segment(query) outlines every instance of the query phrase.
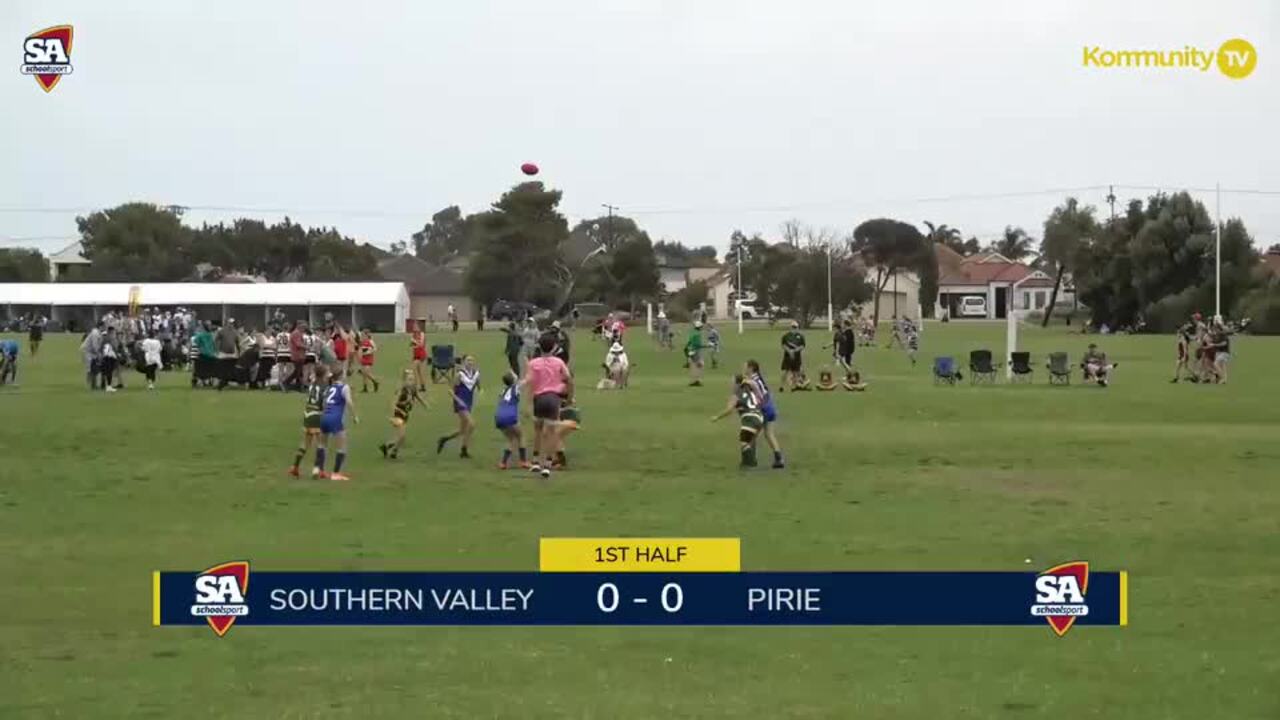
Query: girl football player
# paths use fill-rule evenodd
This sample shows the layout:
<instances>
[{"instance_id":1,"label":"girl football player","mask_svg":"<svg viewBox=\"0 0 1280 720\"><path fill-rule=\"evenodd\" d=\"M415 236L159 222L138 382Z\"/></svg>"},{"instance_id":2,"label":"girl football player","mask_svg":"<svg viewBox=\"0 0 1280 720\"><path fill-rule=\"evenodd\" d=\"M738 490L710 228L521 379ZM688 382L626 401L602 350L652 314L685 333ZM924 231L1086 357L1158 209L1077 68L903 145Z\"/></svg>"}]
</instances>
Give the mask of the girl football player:
<instances>
[{"instance_id":1,"label":"girl football player","mask_svg":"<svg viewBox=\"0 0 1280 720\"><path fill-rule=\"evenodd\" d=\"M398 459L398 453L405 443L405 430L414 402L418 403L426 410L429 406L419 393L412 370L406 369L403 374L403 382L393 401L391 423L393 430L389 441L380 445L379 448L385 458Z\"/></svg>"},{"instance_id":2,"label":"girl football player","mask_svg":"<svg viewBox=\"0 0 1280 720\"><path fill-rule=\"evenodd\" d=\"M372 373L377 347L368 328L362 331L358 347L360 367L359 371L362 379L362 392L367 392L369 382L373 384L375 394L379 389L379 381Z\"/></svg>"},{"instance_id":3,"label":"girl football player","mask_svg":"<svg viewBox=\"0 0 1280 720\"><path fill-rule=\"evenodd\" d=\"M526 449L523 445L519 421L519 403L520 397L518 379L513 372L507 371L503 376L504 389L499 399L495 415L495 427L502 433L508 444L504 450L497 469L504 470L510 467L513 454L517 454L519 467L528 468Z\"/></svg>"},{"instance_id":4,"label":"girl football player","mask_svg":"<svg viewBox=\"0 0 1280 720\"><path fill-rule=\"evenodd\" d=\"M475 424L471 414L480 381L480 375L473 356L468 355L464 358L462 367L452 389L454 411L458 416L459 428L457 432L440 437L437 444L437 454L441 453L448 442L455 438L461 437L460 458L469 458L469 443Z\"/></svg>"},{"instance_id":5,"label":"girl football player","mask_svg":"<svg viewBox=\"0 0 1280 720\"><path fill-rule=\"evenodd\" d=\"M757 466L756 451L756 442L764 424L764 418L754 384L749 380L744 379L743 375L739 374L734 377L733 390L723 411L712 417L712 422L716 422L736 411L740 417L739 439L741 459L739 467L746 468Z\"/></svg>"}]
</instances>

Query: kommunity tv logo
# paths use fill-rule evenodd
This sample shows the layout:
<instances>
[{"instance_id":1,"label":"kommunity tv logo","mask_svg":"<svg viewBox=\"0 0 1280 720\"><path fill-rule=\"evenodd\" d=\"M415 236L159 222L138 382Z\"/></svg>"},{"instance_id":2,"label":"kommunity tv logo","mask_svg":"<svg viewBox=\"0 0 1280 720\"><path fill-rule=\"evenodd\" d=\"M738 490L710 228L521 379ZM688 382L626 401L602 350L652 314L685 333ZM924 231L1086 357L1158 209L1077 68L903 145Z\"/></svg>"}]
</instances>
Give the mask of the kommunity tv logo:
<instances>
[{"instance_id":1,"label":"kommunity tv logo","mask_svg":"<svg viewBox=\"0 0 1280 720\"><path fill-rule=\"evenodd\" d=\"M1187 45L1177 48L1164 49L1142 48L1119 48L1090 45L1083 46L1083 66L1092 69L1183 70L1206 72L1216 67L1223 76L1235 80L1246 78L1254 72L1258 61L1257 51L1251 43L1241 38L1233 38L1222 43L1216 50Z\"/></svg>"}]
</instances>

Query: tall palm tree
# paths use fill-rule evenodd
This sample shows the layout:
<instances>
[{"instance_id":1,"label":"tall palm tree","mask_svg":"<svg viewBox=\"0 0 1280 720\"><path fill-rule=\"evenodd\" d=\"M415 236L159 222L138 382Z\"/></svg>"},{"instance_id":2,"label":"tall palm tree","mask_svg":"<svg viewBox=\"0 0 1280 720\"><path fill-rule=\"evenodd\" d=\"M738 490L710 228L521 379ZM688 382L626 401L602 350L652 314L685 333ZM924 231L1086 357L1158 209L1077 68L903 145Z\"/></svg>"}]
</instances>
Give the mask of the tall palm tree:
<instances>
[{"instance_id":1,"label":"tall palm tree","mask_svg":"<svg viewBox=\"0 0 1280 720\"><path fill-rule=\"evenodd\" d=\"M1013 261L1018 261L1032 254L1032 248L1035 241L1020 227L1006 226L1001 239L994 243L993 249L1001 255Z\"/></svg>"},{"instance_id":2,"label":"tall palm tree","mask_svg":"<svg viewBox=\"0 0 1280 720\"><path fill-rule=\"evenodd\" d=\"M961 232L956 228L951 227L945 224L936 225L929 221L923 221L929 230L926 238L933 243L941 243L964 255L964 244L961 238Z\"/></svg>"}]
</instances>

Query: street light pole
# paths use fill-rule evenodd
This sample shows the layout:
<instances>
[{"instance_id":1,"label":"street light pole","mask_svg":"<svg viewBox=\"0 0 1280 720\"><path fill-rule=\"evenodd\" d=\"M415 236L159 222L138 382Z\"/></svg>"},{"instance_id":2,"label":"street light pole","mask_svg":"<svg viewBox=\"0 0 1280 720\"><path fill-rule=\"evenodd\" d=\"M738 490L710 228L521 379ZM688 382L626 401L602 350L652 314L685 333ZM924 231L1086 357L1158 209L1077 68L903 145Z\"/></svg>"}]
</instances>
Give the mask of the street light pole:
<instances>
[{"instance_id":1,"label":"street light pole","mask_svg":"<svg viewBox=\"0 0 1280 720\"><path fill-rule=\"evenodd\" d=\"M744 246L741 243L736 250L737 270L737 289L735 302L738 325L738 333L741 335L744 331L744 327L742 303L743 292L742 277L742 257Z\"/></svg>"},{"instance_id":2,"label":"street light pole","mask_svg":"<svg viewBox=\"0 0 1280 720\"><path fill-rule=\"evenodd\" d=\"M1222 322L1221 303L1221 196L1220 183L1216 183L1215 188L1215 318L1217 322Z\"/></svg>"},{"instance_id":3,"label":"street light pole","mask_svg":"<svg viewBox=\"0 0 1280 720\"><path fill-rule=\"evenodd\" d=\"M833 331L834 327L833 301L832 280L832 245L828 242L827 249L827 298L828 332Z\"/></svg>"}]
</instances>

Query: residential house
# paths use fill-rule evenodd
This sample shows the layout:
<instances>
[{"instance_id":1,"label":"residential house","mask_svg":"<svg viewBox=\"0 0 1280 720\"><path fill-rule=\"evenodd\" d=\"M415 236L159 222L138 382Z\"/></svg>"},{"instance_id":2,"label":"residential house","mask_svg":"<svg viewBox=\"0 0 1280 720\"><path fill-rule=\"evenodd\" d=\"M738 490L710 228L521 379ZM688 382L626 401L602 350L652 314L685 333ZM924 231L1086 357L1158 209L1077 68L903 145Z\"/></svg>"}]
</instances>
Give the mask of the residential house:
<instances>
[{"instance_id":1,"label":"residential house","mask_svg":"<svg viewBox=\"0 0 1280 720\"><path fill-rule=\"evenodd\" d=\"M1271 276L1280 276L1280 250L1272 249L1261 256L1261 261L1264 268Z\"/></svg>"},{"instance_id":2,"label":"residential house","mask_svg":"<svg viewBox=\"0 0 1280 720\"><path fill-rule=\"evenodd\" d=\"M697 265L694 261L684 258L675 258L660 254L656 257L659 273L659 281L666 293L671 294L678 292L694 282L701 281L707 281L719 274L722 269L718 264L704 265Z\"/></svg>"},{"instance_id":3,"label":"residential house","mask_svg":"<svg viewBox=\"0 0 1280 720\"><path fill-rule=\"evenodd\" d=\"M447 310L449 305L453 305L461 322L472 322L479 316L480 308L466 293L463 274L447 267L436 266L412 255L399 255L379 262L378 272L384 279L404 283L409 295L409 318L423 322L443 323L447 321Z\"/></svg>"},{"instance_id":4,"label":"residential house","mask_svg":"<svg viewBox=\"0 0 1280 720\"><path fill-rule=\"evenodd\" d=\"M879 305L879 317L883 320L894 316L911 318L919 322L921 313L920 302L920 281L914 273L900 269L888 277L880 296ZM874 296L871 301L861 304L861 316L869 320L873 318L875 313ZM867 271L867 282L876 283L877 271L873 268ZM841 309L837 308L837 318Z\"/></svg>"},{"instance_id":5,"label":"residential house","mask_svg":"<svg viewBox=\"0 0 1280 720\"><path fill-rule=\"evenodd\" d=\"M50 270L50 279L54 282L58 281L60 277L64 279L77 268L83 268L93 264L83 256L83 246L80 241L76 241L56 253L52 254L48 259Z\"/></svg>"},{"instance_id":6,"label":"residential house","mask_svg":"<svg viewBox=\"0 0 1280 720\"><path fill-rule=\"evenodd\" d=\"M1055 280L1051 276L1024 263L1013 261L995 252L985 252L964 256L944 245L936 244L939 269L939 292L936 312L939 316L945 312L952 318L961 319L960 305L964 297L979 296L986 299L986 319L1002 319L1006 317L1011 292L1014 310L1041 310L1047 307ZM1067 278L1059 292L1058 304L1074 303L1074 289Z\"/></svg>"}]
</instances>

